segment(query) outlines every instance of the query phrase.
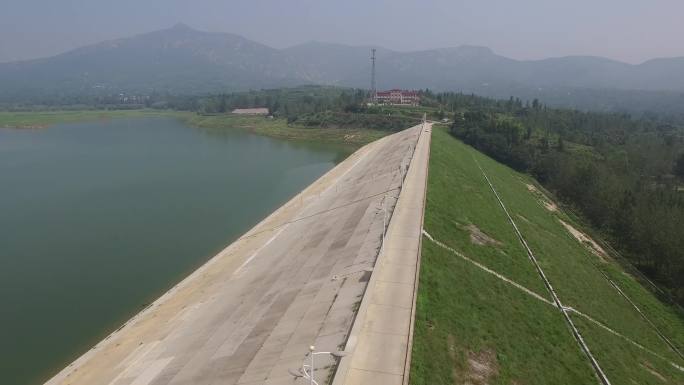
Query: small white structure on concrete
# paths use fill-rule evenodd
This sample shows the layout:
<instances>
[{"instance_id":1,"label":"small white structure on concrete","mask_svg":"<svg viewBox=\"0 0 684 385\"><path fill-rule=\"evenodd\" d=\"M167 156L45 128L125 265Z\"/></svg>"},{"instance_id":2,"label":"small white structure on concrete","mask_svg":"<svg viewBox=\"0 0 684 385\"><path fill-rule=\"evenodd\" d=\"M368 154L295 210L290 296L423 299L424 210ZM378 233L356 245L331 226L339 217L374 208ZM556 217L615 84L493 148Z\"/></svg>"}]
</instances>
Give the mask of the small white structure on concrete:
<instances>
[{"instance_id":1,"label":"small white structure on concrete","mask_svg":"<svg viewBox=\"0 0 684 385\"><path fill-rule=\"evenodd\" d=\"M243 109L233 109L232 114L253 115L269 115L269 111L268 108L247 108Z\"/></svg>"}]
</instances>

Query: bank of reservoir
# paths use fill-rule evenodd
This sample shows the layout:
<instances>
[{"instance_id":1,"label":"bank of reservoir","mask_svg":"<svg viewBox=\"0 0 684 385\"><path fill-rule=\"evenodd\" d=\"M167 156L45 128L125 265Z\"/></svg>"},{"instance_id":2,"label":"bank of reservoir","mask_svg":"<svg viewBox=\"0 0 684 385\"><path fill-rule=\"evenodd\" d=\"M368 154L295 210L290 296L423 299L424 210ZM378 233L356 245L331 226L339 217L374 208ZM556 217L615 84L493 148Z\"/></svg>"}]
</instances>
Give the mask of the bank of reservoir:
<instances>
[{"instance_id":1,"label":"bank of reservoir","mask_svg":"<svg viewBox=\"0 0 684 385\"><path fill-rule=\"evenodd\" d=\"M292 196L330 169L349 153L349 149L337 146L295 143L271 139L236 130L209 130L188 127L176 120L163 118L139 118L56 125L46 129L0 129L0 300L3 304L0 332L0 369L4 383L36 383L46 379L107 334Z\"/></svg>"}]
</instances>

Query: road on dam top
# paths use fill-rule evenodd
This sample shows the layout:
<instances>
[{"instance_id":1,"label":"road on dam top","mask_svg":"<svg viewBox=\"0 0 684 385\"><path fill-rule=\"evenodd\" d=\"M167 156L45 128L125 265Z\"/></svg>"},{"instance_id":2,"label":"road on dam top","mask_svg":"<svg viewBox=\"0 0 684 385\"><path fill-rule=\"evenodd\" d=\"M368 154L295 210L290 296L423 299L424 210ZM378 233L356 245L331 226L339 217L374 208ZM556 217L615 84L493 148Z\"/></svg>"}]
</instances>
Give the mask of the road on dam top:
<instances>
[{"instance_id":1,"label":"road on dam top","mask_svg":"<svg viewBox=\"0 0 684 385\"><path fill-rule=\"evenodd\" d=\"M301 368L312 344L319 351L347 350L348 354L339 364L340 378L335 377L335 383L405 382L409 357L420 239L429 147L430 124L423 124L383 138L360 149L272 214L50 380L47 384L128 385L176 384L283 384L309 383L307 379L293 377L288 370ZM316 355L315 376L320 384L330 382L337 369L337 359L328 355ZM407 258L394 265L390 255L399 256L402 249ZM385 232L387 236L382 255L378 258ZM383 358L394 361L387 370ZM382 331L379 323L390 329L386 334Z\"/></svg>"}]
</instances>

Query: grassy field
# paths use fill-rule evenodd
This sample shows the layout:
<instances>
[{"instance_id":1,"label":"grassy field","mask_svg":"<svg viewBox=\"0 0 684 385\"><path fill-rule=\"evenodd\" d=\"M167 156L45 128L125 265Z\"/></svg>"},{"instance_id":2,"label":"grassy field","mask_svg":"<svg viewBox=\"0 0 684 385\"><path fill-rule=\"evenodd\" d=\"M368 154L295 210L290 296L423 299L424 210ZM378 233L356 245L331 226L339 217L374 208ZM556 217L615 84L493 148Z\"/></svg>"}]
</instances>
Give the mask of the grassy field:
<instances>
[{"instance_id":1,"label":"grassy field","mask_svg":"<svg viewBox=\"0 0 684 385\"><path fill-rule=\"evenodd\" d=\"M46 128L54 124L87 121L94 121L103 119L124 118L149 117L162 116L180 116L184 114L180 112L147 109L145 110L92 110L70 111L46 111L24 112L14 112L0 111L0 127L9 128Z\"/></svg>"},{"instance_id":2,"label":"grassy field","mask_svg":"<svg viewBox=\"0 0 684 385\"><path fill-rule=\"evenodd\" d=\"M556 291L563 304L578 310L571 316L597 360L613 384L684 384L684 361L655 332L652 327L616 289L608 280L612 280L680 350L684 349L684 318L680 311L663 304L633 278L625 273L610 255L592 251L588 242L581 242L562 224L561 220L582 231L573 218L563 213L533 180L498 163L456 140L442 129L433 130L425 223L425 229L433 238L458 252L462 257L424 237L410 383L419 384L451 383L524 384L598 384L588 360L571 334L559 310L542 299L551 299L478 166L484 169ZM542 297L538 298L466 260L463 255Z\"/></svg>"},{"instance_id":3,"label":"grassy field","mask_svg":"<svg viewBox=\"0 0 684 385\"><path fill-rule=\"evenodd\" d=\"M269 119L257 116L217 115L199 115L189 112L179 111L146 109L144 110L107 110L79 111L11 112L0 112L0 127L13 128L46 128L54 124L89 121L118 118L159 117L170 117L179 119L192 126L209 129L245 129L260 135L289 140L340 143L358 146L368 143L388 134L389 132L377 130L348 128L342 129L308 128L297 126L287 126L285 119Z\"/></svg>"},{"instance_id":4,"label":"grassy field","mask_svg":"<svg viewBox=\"0 0 684 385\"><path fill-rule=\"evenodd\" d=\"M210 129L245 129L260 135L289 140L321 142L343 143L358 146L366 144L389 134L391 132L366 129L315 128L303 127L295 125L288 125L284 119L270 119L262 117L230 115L204 115L188 114L181 117L188 125Z\"/></svg>"}]
</instances>

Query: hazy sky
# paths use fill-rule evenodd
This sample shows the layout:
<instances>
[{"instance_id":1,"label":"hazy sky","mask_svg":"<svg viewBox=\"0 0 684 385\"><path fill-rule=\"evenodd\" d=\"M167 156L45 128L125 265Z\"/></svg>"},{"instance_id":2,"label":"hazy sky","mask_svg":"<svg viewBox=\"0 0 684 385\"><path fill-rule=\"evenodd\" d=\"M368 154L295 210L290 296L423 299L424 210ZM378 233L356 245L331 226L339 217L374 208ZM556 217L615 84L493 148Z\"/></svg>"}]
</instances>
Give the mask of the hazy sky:
<instances>
[{"instance_id":1,"label":"hazy sky","mask_svg":"<svg viewBox=\"0 0 684 385\"><path fill-rule=\"evenodd\" d=\"M684 0L427 0L419 1L395 0L118 0L0 0L0 61L6 61L48 56L103 40L129 36L168 27L181 21L200 30L233 32L274 47L284 47L312 40L353 44L375 44L397 50L411 50L455 46L466 44L487 46L500 54L519 59L534 59L554 56L577 55L598 55L634 63L657 57L684 56Z\"/></svg>"}]
</instances>

